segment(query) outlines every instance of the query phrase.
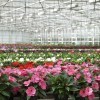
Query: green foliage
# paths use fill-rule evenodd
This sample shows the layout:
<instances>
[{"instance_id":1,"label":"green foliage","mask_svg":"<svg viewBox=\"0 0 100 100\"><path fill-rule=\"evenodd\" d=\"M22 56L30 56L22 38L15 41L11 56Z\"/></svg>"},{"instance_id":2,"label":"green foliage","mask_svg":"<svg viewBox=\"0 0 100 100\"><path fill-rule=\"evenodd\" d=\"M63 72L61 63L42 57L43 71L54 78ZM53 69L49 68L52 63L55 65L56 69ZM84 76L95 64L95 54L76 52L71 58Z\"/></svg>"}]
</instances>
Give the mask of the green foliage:
<instances>
[{"instance_id":1,"label":"green foliage","mask_svg":"<svg viewBox=\"0 0 100 100\"><path fill-rule=\"evenodd\" d=\"M4 75L1 75L0 80L0 100L8 100L6 99L10 97L10 95L9 89L11 89L10 83L8 81L8 76L6 74L2 74Z\"/></svg>"},{"instance_id":2,"label":"green foliage","mask_svg":"<svg viewBox=\"0 0 100 100\"><path fill-rule=\"evenodd\" d=\"M7 78L10 77L6 74L2 74L0 77L0 100L8 100L10 98L12 91L11 93L12 88L17 86L19 85L15 82L10 83L9 79Z\"/></svg>"},{"instance_id":3,"label":"green foliage","mask_svg":"<svg viewBox=\"0 0 100 100\"><path fill-rule=\"evenodd\" d=\"M100 65L99 61L100 59L100 54L97 52L73 52L75 53L67 52L58 52L60 53L54 52L55 53L51 52L39 52L41 53L37 52L33 53L34 52L27 53L20 52L16 53L11 53L13 54L9 53L1 53L0 56L0 66L5 66L9 65L10 66L12 62L17 61L21 62L20 61L20 58L24 58L24 61L22 63L28 62L27 61L28 58L30 62L31 61L36 62L37 65L43 65L44 63L47 59L48 58L52 59L50 58L55 57L57 59L63 58L62 59L64 60L62 61L69 62L77 64L80 64L84 62L90 62L94 64L98 63L96 64ZM89 60L90 58L90 61Z\"/></svg>"},{"instance_id":4,"label":"green foliage","mask_svg":"<svg viewBox=\"0 0 100 100\"><path fill-rule=\"evenodd\" d=\"M58 97L59 100L61 100L59 99L63 100L67 97L68 97L74 92L78 91L78 90L75 86L74 80L72 76L68 76L65 72L62 72L61 74L53 76L54 75L49 75L48 78L48 84L51 88L51 92Z\"/></svg>"}]
</instances>

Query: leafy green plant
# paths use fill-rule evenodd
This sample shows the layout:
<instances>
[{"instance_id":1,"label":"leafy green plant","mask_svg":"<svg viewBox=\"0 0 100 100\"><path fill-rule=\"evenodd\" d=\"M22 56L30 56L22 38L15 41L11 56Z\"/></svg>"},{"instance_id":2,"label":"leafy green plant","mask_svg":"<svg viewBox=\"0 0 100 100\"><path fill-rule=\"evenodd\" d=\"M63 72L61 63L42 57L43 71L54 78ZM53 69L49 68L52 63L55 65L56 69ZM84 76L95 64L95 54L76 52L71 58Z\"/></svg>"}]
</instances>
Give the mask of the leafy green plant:
<instances>
[{"instance_id":1,"label":"leafy green plant","mask_svg":"<svg viewBox=\"0 0 100 100\"><path fill-rule=\"evenodd\" d=\"M77 87L75 87L75 85L74 80L72 76L68 76L65 72L60 73L62 74L57 75L53 76L55 75L49 75L48 78L48 82L47 82L50 88L51 93L54 94L54 95L56 99L57 100L67 100L74 92L78 91Z\"/></svg>"},{"instance_id":2,"label":"leafy green plant","mask_svg":"<svg viewBox=\"0 0 100 100\"><path fill-rule=\"evenodd\" d=\"M4 75L1 75L0 80L0 100L8 100L6 99L10 97L10 93L11 85L8 80L8 76L6 74L2 74Z\"/></svg>"}]
</instances>

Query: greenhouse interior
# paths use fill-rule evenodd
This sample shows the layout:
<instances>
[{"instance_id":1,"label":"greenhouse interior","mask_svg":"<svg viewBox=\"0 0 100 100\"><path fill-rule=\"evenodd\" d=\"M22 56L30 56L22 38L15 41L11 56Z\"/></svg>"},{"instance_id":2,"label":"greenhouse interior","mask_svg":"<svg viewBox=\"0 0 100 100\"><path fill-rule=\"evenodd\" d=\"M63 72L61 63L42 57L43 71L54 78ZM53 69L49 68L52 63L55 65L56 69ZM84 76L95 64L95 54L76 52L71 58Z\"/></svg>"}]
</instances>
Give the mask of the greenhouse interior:
<instances>
[{"instance_id":1,"label":"greenhouse interior","mask_svg":"<svg viewBox=\"0 0 100 100\"><path fill-rule=\"evenodd\" d=\"M0 100L100 100L100 0L0 0Z\"/></svg>"}]
</instances>

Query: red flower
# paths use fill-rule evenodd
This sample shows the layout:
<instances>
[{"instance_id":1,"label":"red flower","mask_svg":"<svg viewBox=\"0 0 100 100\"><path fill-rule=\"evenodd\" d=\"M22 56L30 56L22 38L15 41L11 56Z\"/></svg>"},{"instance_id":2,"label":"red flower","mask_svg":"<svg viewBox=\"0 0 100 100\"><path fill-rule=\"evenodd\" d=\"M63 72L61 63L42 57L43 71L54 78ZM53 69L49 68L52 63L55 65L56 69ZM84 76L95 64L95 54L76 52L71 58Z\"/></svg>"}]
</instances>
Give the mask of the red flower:
<instances>
[{"instance_id":1,"label":"red flower","mask_svg":"<svg viewBox=\"0 0 100 100\"><path fill-rule=\"evenodd\" d=\"M24 65L22 64L20 64L19 67L19 69L24 69Z\"/></svg>"},{"instance_id":2,"label":"red flower","mask_svg":"<svg viewBox=\"0 0 100 100\"><path fill-rule=\"evenodd\" d=\"M44 66L46 67L50 67L48 68L53 67L54 63L55 62L45 62Z\"/></svg>"},{"instance_id":3,"label":"red flower","mask_svg":"<svg viewBox=\"0 0 100 100\"><path fill-rule=\"evenodd\" d=\"M33 68L35 63L31 62L27 62L24 67L27 68Z\"/></svg>"},{"instance_id":4,"label":"red flower","mask_svg":"<svg viewBox=\"0 0 100 100\"><path fill-rule=\"evenodd\" d=\"M12 64L14 67L18 67L20 63L16 61L17 62L12 62Z\"/></svg>"},{"instance_id":5,"label":"red flower","mask_svg":"<svg viewBox=\"0 0 100 100\"><path fill-rule=\"evenodd\" d=\"M19 67L21 69L27 69L34 68L35 67L35 63L33 62L27 62L24 64L20 64Z\"/></svg>"}]
</instances>

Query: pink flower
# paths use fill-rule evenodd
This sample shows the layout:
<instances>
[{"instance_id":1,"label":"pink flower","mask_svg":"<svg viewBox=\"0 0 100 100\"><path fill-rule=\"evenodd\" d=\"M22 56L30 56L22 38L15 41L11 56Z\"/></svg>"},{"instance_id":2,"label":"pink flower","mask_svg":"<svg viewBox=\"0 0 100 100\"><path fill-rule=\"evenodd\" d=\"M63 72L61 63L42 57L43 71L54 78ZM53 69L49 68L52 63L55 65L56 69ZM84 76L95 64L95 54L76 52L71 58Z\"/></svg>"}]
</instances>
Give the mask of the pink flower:
<instances>
[{"instance_id":1,"label":"pink flower","mask_svg":"<svg viewBox=\"0 0 100 100\"><path fill-rule=\"evenodd\" d=\"M7 69L6 67L3 73L8 75L12 73L12 69L8 67Z\"/></svg>"},{"instance_id":2,"label":"pink flower","mask_svg":"<svg viewBox=\"0 0 100 100\"><path fill-rule=\"evenodd\" d=\"M62 70L68 69L67 68L67 66L61 66Z\"/></svg>"},{"instance_id":3,"label":"pink flower","mask_svg":"<svg viewBox=\"0 0 100 100\"><path fill-rule=\"evenodd\" d=\"M56 75L60 74L61 72L61 68L59 67L55 67L57 68L52 68L51 73L51 74Z\"/></svg>"},{"instance_id":4,"label":"pink flower","mask_svg":"<svg viewBox=\"0 0 100 100\"><path fill-rule=\"evenodd\" d=\"M26 70L20 70L21 72L22 77L23 76L27 76L28 74Z\"/></svg>"},{"instance_id":5,"label":"pink flower","mask_svg":"<svg viewBox=\"0 0 100 100\"><path fill-rule=\"evenodd\" d=\"M32 82L34 83L38 83L40 79L41 78L37 75L33 75L31 79Z\"/></svg>"},{"instance_id":6,"label":"pink flower","mask_svg":"<svg viewBox=\"0 0 100 100\"><path fill-rule=\"evenodd\" d=\"M89 77L90 78L85 78L88 83L91 83L92 81L93 80Z\"/></svg>"},{"instance_id":7,"label":"pink flower","mask_svg":"<svg viewBox=\"0 0 100 100\"><path fill-rule=\"evenodd\" d=\"M81 76L81 74L79 73L76 74L76 79L79 79Z\"/></svg>"},{"instance_id":8,"label":"pink flower","mask_svg":"<svg viewBox=\"0 0 100 100\"><path fill-rule=\"evenodd\" d=\"M2 74L0 72L0 78Z\"/></svg>"},{"instance_id":9,"label":"pink flower","mask_svg":"<svg viewBox=\"0 0 100 100\"><path fill-rule=\"evenodd\" d=\"M99 90L99 84L96 82L95 81L92 85L92 88L98 90Z\"/></svg>"},{"instance_id":10,"label":"pink flower","mask_svg":"<svg viewBox=\"0 0 100 100\"><path fill-rule=\"evenodd\" d=\"M75 66L71 65L67 66L67 69L64 71L66 71L68 75L74 75L76 73Z\"/></svg>"},{"instance_id":11,"label":"pink flower","mask_svg":"<svg viewBox=\"0 0 100 100\"><path fill-rule=\"evenodd\" d=\"M76 70L69 70L67 71L68 75L74 75L75 71Z\"/></svg>"},{"instance_id":12,"label":"pink flower","mask_svg":"<svg viewBox=\"0 0 100 100\"><path fill-rule=\"evenodd\" d=\"M85 80L89 83L93 82L92 81L91 76L92 78L91 73L88 72L84 74L84 76Z\"/></svg>"},{"instance_id":13,"label":"pink flower","mask_svg":"<svg viewBox=\"0 0 100 100\"><path fill-rule=\"evenodd\" d=\"M61 65L62 64L62 60L60 58L57 62L57 65Z\"/></svg>"},{"instance_id":14,"label":"pink flower","mask_svg":"<svg viewBox=\"0 0 100 100\"><path fill-rule=\"evenodd\" d=\"M81 66L84 67L88 67L88 64L84 62L83 63Z\"/></svg>"},{"instance_id":15,"label":"pink flower","mask_svg":"<svg viewBox=\"0 0 100 100\"><path fill-rule=\"evenodd\" d=\"M83 90L80 90L79 94L81 95L79 96L85 97L88 95L85 93L85 89L81 89Z\"/></svg>"},{"instance_id":16,"label":"pink flower","mask_svg":"<svg viewBox=\"0 0 100 100\"><path fill-rule=\"evenodd\" d=\"M100 69L98 68L94 68L93 72L96 73L100 73Z\"/></svg>"},{"instance_id":17,"label":"pink flower","mask_svg":"<svg viewBox=\"0 0 100 100\"><path fill-rule=\"evenodd\" d=\"M46 82L45 81L41 79L39 83L39 85L44 91L46 88Z\"/></svg>"},{"instance_id":18,"label":"pink flower","mask_svg":"<svg viewBox=\"0 0 100 100\"><path fill-rule=\"evenodd\" d=\"M89 68L84 68L82 72L83 72L84 75L88 73L89 73Z\"/></svg>"},{"instance_id":19,"label":"pink flower","mask_svg":"<svg viewBox=\"0 0 100 100\"><path fill-rule=\"evenodd\" d=\"M26 89L26 94L29 96L34 96L36 92L36 90L33 86L29 86L31 87L28 87L27 91Z\"/></svg>"},{"instance_id":20,"label":"pink flower","mask_svg":"<svg viewBox=\"0 0 100 100\"><path fill-rule=\"evenodd\" d=\"M15 68L13 70L13 74L21 75L21 71L19 69Z\"/></svg>"},{"instance_id":21,"label":"pink flower","mask_svg":"<svg viewBox=\"0 0 100 100\"><path fill-rule=\"evenodd\" d=\"M85 90L85 92L88 96L91 95L92 95L93 91L93 89L89 87L88 86Z\"/></svg>"},{"instance_id":22,"label":"pink flower","mask_svg":"<svg viewBox=\"0 0 100 100\"><path fill-rule=\"evenodd\" d=\"M98 81L100 81L100 75L96 76L95 75L95 79Z\"/></svg>"},{"instance_id":23,"label":"pink flower","mask_svg":"<svg viewBox=\"0 0 100 100\"><path fill-rule=\"evenodd\" d=\"M40 73L39 71L39 73L42 78L46 78L44 77L49 73L47 68L43 68L42 68Z\"/></svg>"},{"instance_id":24,"label":"pink flower","mask_svg":"<svg viewBox=\"0 0 100 100\"><path fill-rule=\"evenodd\" d=\"M9 76L9 81L12 82L16 82L17 81L16 78L15 78L11 76Z\"/></svg>"},{"instance_id":25,"label":"pink flower","mask_svg":"<svg viewBox=\"0 0 100 100\"><path fill-rule=\"evenodd\" d=\"M93 92L92 94L88 96L88 99L90 100L94 100L95 95L94 94Z\"/></svg>"},{"instance_id":26,"label":"pink flower","mask_svg":"<svg viewBox=\"0 0 100 100\"><path fill-rule=\"evenodd\" d=\"M81 90L80 89L79 95L80 93L80 96L84 97L89 96L93 94L93 89L89 87L86 88Z\"/></svg>"},{"instance_id":27,"label":"pink flower","mask_svg":"<svg viewBox=\"0 0 100 100\"><path fill-rule=\"evenodd\" d=\"M25 81L23 84L26 86L29 86L31 82L31 80L27 80L29 81Z\"/></svg>"}]
</instances>

